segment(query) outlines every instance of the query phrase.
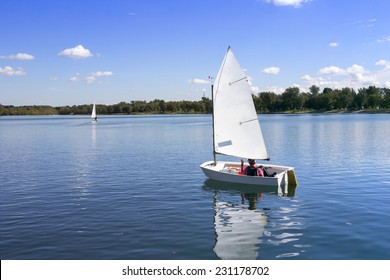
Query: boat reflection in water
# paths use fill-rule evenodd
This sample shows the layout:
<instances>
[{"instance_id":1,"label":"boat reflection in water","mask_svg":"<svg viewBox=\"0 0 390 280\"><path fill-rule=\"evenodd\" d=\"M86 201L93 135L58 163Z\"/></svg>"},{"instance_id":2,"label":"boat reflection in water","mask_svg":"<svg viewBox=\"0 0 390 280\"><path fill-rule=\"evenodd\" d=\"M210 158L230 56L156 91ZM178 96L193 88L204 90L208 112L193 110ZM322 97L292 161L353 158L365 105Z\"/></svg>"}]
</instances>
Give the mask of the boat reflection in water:
<instances>
[{"instance_id":1,"label":"boat reflection in water","mask_svg":"<svg viewBox=\"0 0 390 280\"><path fill-rule=\"evenodd\" d=\"M257 259L259 254L259 246L262 242L261 238L263 237L268 220L268 215L266 210L262 209L258 209L257 204L260 203L264 192L269 193L274 193L277 195L286 195L279 189L272 188L266 189L262 188L262 192L258 192L254 186L249 186L226 184L211 180L206 180L204 184L205 188L214 192L214 225L216 237L216 241L213 250L216 255L221 259L233 260L252 259ZM224 196L227 195L231 197L232 194L240 196L240 200L237 196L239 202L232 202L224 201Z\"/></svg>"}]
</instances>

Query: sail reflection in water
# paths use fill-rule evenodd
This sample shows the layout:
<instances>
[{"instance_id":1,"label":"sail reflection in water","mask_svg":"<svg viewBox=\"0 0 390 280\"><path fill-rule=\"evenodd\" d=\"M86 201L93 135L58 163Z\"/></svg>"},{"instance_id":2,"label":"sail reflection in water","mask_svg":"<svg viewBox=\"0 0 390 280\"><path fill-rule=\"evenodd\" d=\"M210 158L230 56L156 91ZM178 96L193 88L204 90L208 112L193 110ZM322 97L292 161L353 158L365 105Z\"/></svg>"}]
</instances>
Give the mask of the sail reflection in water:
<instances>
[{"instance_id":1,"label":"sail reflection in water","mask_svg":"<svg viewBox=\"0 0 390 280\"><path fill-rule=\"evenodd\" d=\"M214 204L215 218L214 222L216 235L216 243L213 250L220 259L256 259L258 256L258 245L263 234L265 225L267 224L267 218L266 213L255 210L257 201L263 195L254 193L246 194L242 193L242 205L235 205L231 203L221 201L220 202L216 192L214 199ZM245 205L247 203L250 205Z\"/></svg>"},{"instance_id":2,"label":"sail reflection in water","mask_svg":"<svg viewBox=\"0 0 390 280\"><path fill-rule=\"evenodd\" d=\"M216 238L213 250L219 259L235 260L252 259L294 258L302 254L305 246L300 244L299 237L301 236L300 223L296 220L294 207L288 206L289 202L294 203L292 198L286 199L282 197L290 196L294 196L293 192L286 193L280 192L280 189L270 189L263 193L254 192L255 188L249 186L244 188L242 185L222 184L208 179L205 183L205 188L213 192L214 214L214 226ZM264 202L262 200L274 194L281 198L281 205L272 207L264 207L268 200ZM280 244L285 244L279 249L268 250L271 247L279 246ZM271 251L277 254L273 256L268 255Z\"/></svg>"}]
</instances>

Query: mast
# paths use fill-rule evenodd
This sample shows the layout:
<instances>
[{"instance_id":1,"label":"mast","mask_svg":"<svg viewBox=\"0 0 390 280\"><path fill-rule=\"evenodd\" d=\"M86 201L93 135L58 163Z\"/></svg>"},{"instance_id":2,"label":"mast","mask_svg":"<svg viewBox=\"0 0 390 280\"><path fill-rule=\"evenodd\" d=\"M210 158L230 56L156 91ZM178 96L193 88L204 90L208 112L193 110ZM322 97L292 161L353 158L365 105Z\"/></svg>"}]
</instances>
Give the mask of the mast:
<instances>
[{"instance_id":1,"label":"mast","mask_svg":"<svg viewBox=\"0 0 390 280\"><path fill-rule=\"evenodd\" d=\"M213 132L212 136L213 140L213 153L214 165L216 165L216 160L215 143L215 135L214 114L214 110L215 106L214 105L214 96L213 89L214 87L211 81L211 88L212 104L212 126Z\"/></svg>"},{"instance_id":2,"label":"mast","mask_svg":"<svg viewBox=\"0 0 390 280\"><path fill-rule=\"evenodd\" d=\"M214 165L216 165L216 153L215 136L215 121L214 123L215 117L215 113L214 94L214 86L212 80L214 78L210 77L211 81L211 88L212 106L212 126L213 132L212 136L213 138L213 155ZM226 54L222 65L220 71L223 67L226 59ZM230 49L230 45L227 50L227 53L228 53ZM219 84L219 77L220 79L219 75L217 78ZM218 75L222 74L220 72L219 71Z\"/></svg>"}]
</instances>

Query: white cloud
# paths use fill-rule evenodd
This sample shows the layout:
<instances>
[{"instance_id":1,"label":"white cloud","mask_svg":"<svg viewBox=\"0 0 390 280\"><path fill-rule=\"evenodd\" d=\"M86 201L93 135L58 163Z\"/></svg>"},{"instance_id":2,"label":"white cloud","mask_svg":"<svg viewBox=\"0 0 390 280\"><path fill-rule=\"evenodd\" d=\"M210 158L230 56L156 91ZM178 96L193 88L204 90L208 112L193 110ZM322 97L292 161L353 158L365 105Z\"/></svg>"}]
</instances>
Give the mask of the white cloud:
<instances>
[{"instance_id":1,"label":"white cloud","mask_svg":"<svg viewBox=\"0 0 390 280\"><path fill-rule=\"evenodd\" d=\"M0 56L0 59L4 59L17 60L33 60L34 58L34 56L29 54L23 53L18 53L14 55L4 56Z\"/></svg>"},{"instance_id":2,"label":"white cloud","mask_svg":"<svg viewBox=\"0 0 390 280\"><path fill-rule=\"evenodd\" d=\"M377 22L377 19L373 18L374 19L365 20L361 20L350 23L352 25L357 25L363 27L372 27L375 25L373 24Z\"/></svg>"},{"instance_id":3,"label":"white cloud","mask_svg":"<svg viewBox=\"0 0 390 280\"><path fill-rule=\"evenodd\" d=\"M318 73L324 75L315 77L308 74L301 77L301 80L305 81L308 87L311 85L316 85L320 87L324 87L339 88L348 87L356 89L369 86L389 87L390 83L390 61L382 59L376 62L375 65L384 67L382 69L375 71L370 71L364 68L362 65L354 64L344 69L336 66L325 67L319 70Z\"/></svg>"},{"instance_id":4,"label":"white cloud","mask_svg":"<svg viewBox=\"0 0 390 280\"><path fill-rule=\"evenodd\" d=\"M307 74L303 76L300 78L308 83L306 84L321 86L328 86L332 83L327 79L322 77L313 77Z\"/></svg>"},{"instance_id":5,"label":"white cloud","mask_svg":"<svg viewBox=\"0 0 390 280\"><path fill-rule=\"evenodd\" d=\"M195 78L193 79L189 79L187 82L190 84L210 84L210 81L208 80L201 79Z\"/></svg>"},{"instance_id":6,"label":"white cloud","mask_svg":"<svg viewBox=\"0 0 390 280\"><path fill-rule=\"evenodd\" d=\"M261 91L268 92L272 92L276 94L282 94L285 90L285 88L276 86L269 86L271 87L267 87L263 90Z\"/></svg>"},{"instance_id":7,"label":"white cloud","mask_svg":"<svg viewBox=\"0 0 390 280\"><path fill-rule=\"evenodd\" d=\"M109 71L98 71L91 74L91 75L95 77L111 76L113 75L113 72Z\"/></svg>"},{"instance_id":8,"label":"white cloud","mask_svg":"<svg viewBox=\"0 0 390 280\"><path fill-rule=\"evenodd\" d=\"M376 76L381 86L385 87L390 88L390 61L388 60L384 60L382 59L375 63L375 65L380 66L384 66L382 69L376 72Z\"/></svg>"},{"instance_id":9,"label":"white cloud","mask_svg":"<svg viewBox=\"0 0 390 280\"><path fill-rule=\"evenodd\" d=\"M336 42L333 42L329 43L330 44L327 46L332 47L334 48L339 46L340 45Z\"/></svg>"},{"instance_id":10,"label":"white cloud","mask_svg":"<svg viewBox=\"0 0 390 280\"><path fill-rule=\"evenodd\" d=\"M247 76L247 82L252 93L255 94L259 93L260 92L260 88L257 86L253 84L253 78L251 76Z\"/></svg>"},{"instance_id":11,"label":"white cloud","mask_svg":"<svg viewBox=\"0 0 390 280\"><path fill-rule=\"evenodd\" d=\"M109 71L96 71L98 72L94 72L84 77L84 78L79 75L81 74L78 73L74 76L69 79L70 82L75 82L84 81L88 84L91 84L97 82L99 77L105 77L112 76L113 74L113 72Z\"/></svg>"},{"instance_id":12,"label":"white cloud","mask_svg":"<svg viewBox=\"0 0 390 280\"><path fill-rule=\"evenodd\" d=\"M60 56L68 57L72 58L79 59L87 58L93 56L93 55L89 50L84 48L82 45L79 45L73 48L66 49L57 54Z\"/></svg>"},{"instance_id":13,"label":"white cloud","mask_svg":"<svg viewBox=\"0 0 390 280\"><path fill-rule=\"evenodd\" d=\"M103 77L112 76L113 74L113 72L109 71L98 71L93 73L92 73L86 77L85 77L84 81L85 80L87 84L91 84L96 82L98 77Z\"/></svg>"},{"instance_id":14,"label":"white cloud","mask_svg":"<svg viewBox=\"0 0 390 280\"><path fill-rule=\"evenodd\" d=\"M382 38L377 40L377 42L381 43L386 42L390 42L390 34L389 36L383 37Z\"/></svg>"},{"instance_id":15,"label":"white cloud","mask_svg":"<svg viewBox=\"0 0 390 280\"><path fill-rule=\"evenodd\" d=\"M348 68L347 67L347 72L353 83L355 83L365 85L379 85L380 83L377 78L375 74L370 73L369 71L365 70L363 66L355 64Z\"/></svg>"},{"instance_id":16,"label":"white cloud","mask_svg":"<svg viewBox=\"0 0 390 280\"><path fill-rule=\"evenodd\" d=\"M312 78L311 76L307 74L301 77L302 80L311 81L313 80L313 76Z\"/></svg>"},{"instance_id":17,"label":"white cloud","mask_svg":"<svg viewBox=\"0 0 390 280\"><path fill-rule=\"evenodd\" d=\"M268 74L272 74L276 75L279 74L280 70L280 68L278 67L276 67L272 66L274 67L269 67L262 70L262 72Z\"/></svg>"},{"instance_id":18,"label":"white cloud","mask_svg":"<svg viewBox=\"0 0 390 280\"><path fill-rule=\"evenodd\" d=\"M317 73L313 75L308 73L300 77L301 82L293 85L299 87L302 92L308 92L310 87L313 85L323 88L327 87L335 89L339 89L347 87L357 90L364 87L373 86L390 88L390 60L381 59L374 63L380 68L369 70L362 65L358 64L352 64L351 66L343 68L336 66L329 66L319 69ZM280 94L286 90L282 87L274 86L267 86L269 87L262 88L261 91L268 91Z\"/></svg>"},{"instance_id":19,"label":"white cloud","mask_svg":"<svg viewBox=\"0 0 390 280\"><path fill-rule=\"evenodd\" d=\"M325 67L319 70L319 73L324 74L330 74L341 75L345 73L345 72L342 68L335 66L328 66L330 67Z\"/></svg>"},{"instance_id":20,"label":"white cloud","mask_svg":"<svg viewBox=\"0 0 390 280\"><path fill-rule=\"evenodd\" d=\"M360 24L364 23L363 24L376 22L378 20L374 18L373 19L365 20L361 20L351 23L354 24Z\"/></svg>"},{"instance_id":21,"label":"white cloud","mask_svg":"<svg viewBox=\"0 0 390 280\"><path fill-rule=\"evenodd\" d=\"M354 63L351 67L347 68L347 73L354 75L359 74L361 74L365 72L365 70L363 66L355 64Z\"/></svg>"},{"instance_id":22,"label":"white cloud","mask_svg":"<svg viewBox=\"0 0 390 280\"><path fill-rule=\"evenodd\" d=\"M5 66L4 68L0 67L0 74L2 74L8 76L21 76L26 74L24 70L25 69L20 68L16 69L14 69L10 66Z\"/></svg>"},{"instance_id":23,"label":"white cloud","mask_svg":"<svg viewBox=\"0 0 390 280\"><path fill-rule=\"evenodd\" d=\"M253 94L256 94L260 92L260 88L257 86L250 86L250 89Z\"/></svg>"},{"instance_id":24,"label":"white cloud","mask_svg":"<svg viewBox=\"0 0 390 280\"><path fill-rule=\"evenodd\" d=\"M80 81L80 80L79 76L74 76L68 79L70 80L68 81L72 82L76 82Z\"/></svg>"},{"instance_id":25,"label":"white cloud","mask_svg":"<svg viewBox=\"0 0 390 280\"><path fill-rule=\"evenodd\" d=\"M85 80L87 84L91 84L95 82L96 82L97 79L96 76L87 76L85 79Z\"/></svg>"},{"instance_id":26,"label":"white cloud","mask_svg":"<svg viewBox=\"0 0 390 280\"><path fill-rule=\"evenodd\" d=\"M292 6L296 8L300 7L304 4L309 2L312 0L264 0L268 3L272 3L277 6Z\"/></svg>"},{"instance_id":27,"label":"white cloud","mask_svg":"<svg viewBox=\"0 0 390 280\"><path fill-rule=\"evenodd\" d=\"M390 61L384 60L383 59L378 61L375 63L375 65L380 66L384 66L384 69L390 69Z\"/></svg>"}]
</instances>

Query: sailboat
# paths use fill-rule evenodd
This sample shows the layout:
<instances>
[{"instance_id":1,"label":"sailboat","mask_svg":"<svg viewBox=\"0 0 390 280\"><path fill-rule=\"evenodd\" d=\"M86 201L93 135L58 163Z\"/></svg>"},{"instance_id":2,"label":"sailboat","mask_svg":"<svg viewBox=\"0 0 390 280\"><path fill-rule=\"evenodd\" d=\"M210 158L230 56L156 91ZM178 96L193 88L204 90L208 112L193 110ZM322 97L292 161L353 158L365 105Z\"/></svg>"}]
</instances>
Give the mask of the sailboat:
<instances>
[{"instance_id":1,"label":"sailboat","mask_svg":"<svg viewBox=\"0 0 390 280\"><path fill-rule=\"evenodd\" d=\"M95 102L94 102L92 111L91 118L93 122L97 121L96 108Z\"/></svg>"},{"instance_id":2,"label":"sailboat","mask_svg":"<svg viewBox=\"0 0 390 280\"><path fill-rule=\"evenodd\" d=\"M210 179L229 183L255 185L260 186L285 187L289 185L296 186L297 183L293 167L266 164L262 164L262 169L272 176L248 176L241 174L241 162L219 161L216 160L216 155L219 154L242 158L261 160L269 160L269 159L249 85L247 76L241 68L232 51L229 47L223 61L215 80L215 84L211 86L213 109L212 119L213 129L213 148L214 160L203 163L200 166L205 175Z\"/></svg>"}]
</instances>

